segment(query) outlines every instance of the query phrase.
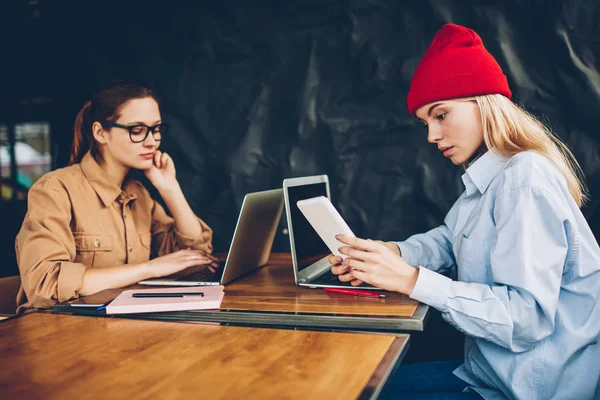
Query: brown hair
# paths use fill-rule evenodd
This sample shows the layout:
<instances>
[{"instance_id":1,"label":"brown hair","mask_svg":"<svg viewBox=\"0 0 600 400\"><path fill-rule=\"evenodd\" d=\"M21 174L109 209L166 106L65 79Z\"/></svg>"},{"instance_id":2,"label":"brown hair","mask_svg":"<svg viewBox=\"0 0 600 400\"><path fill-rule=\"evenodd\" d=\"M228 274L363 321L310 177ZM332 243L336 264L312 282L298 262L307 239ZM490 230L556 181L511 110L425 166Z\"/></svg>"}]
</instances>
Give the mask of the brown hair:
<instances>
[{"instance_id":1,"label":"brown hair","mask_svg":"<svg viewBox=\"0 0 600 400\"><path fill-rule=\"evenodd\" d=\"M79 163L88 150L89 150L94 158L99 161L101 157L97 144L92 132L92 126L94 122L99 122L104 128L107 121L116 121L119 117L119 112L122 106L130 100L151 97L158 103L158 98L151 89L142 85L130 83L118 82L113 82L107 87L96 93L92 99L86 103L77 115L74 125L74 135L69 165Z\"/></svg>"}]
</instances>

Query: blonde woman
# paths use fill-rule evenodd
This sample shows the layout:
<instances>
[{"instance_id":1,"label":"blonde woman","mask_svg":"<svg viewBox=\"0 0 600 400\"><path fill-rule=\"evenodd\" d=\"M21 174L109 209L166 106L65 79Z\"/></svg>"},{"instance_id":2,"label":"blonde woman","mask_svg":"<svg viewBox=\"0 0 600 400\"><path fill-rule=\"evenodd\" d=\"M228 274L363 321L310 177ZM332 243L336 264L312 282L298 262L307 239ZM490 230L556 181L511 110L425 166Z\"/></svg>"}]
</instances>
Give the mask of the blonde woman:
<instances>
[{"instance_id":1,"label":"blonde woman","mask_svg":"<svg viewBox=\"0 0 600 400\"><path fill-rule=\"evenodd\" d=\"M28 211L16 240L16 249L22 284L17 300L18 313L34 308L47 308L58 302L92 294L108 288L124 287L148 278L168 275L197 264L207 264L212 271L219 266L212 254L212 230L192 212L176 178L174 162L168 154L160 151L159 146L166 133L166 125L162 120L156 95L147 87L125 83L114 83L98 92L81 110L76 118L70 166L43 175L31 188L28 195ZM152 199L142 184L128 176L132 169L142 170L160 194L172 216L167 215L162 206Z\"/></svg>"},{"instance_id":2,"label":"blonde woman","mask_svg":"<svg viewBox=\"0 0 600 400\"><path fill-rule=\"evenodd\" d=\"M401 398L570 399L593 399L600 377L600 348L597 343L600 332L600 248L580 210L586 194L579 167L571 152L538 121L510 100L511 94L505 76L476 33L465 27L449 24L439 30L415 72L407 99L409 112L425 125L429 140L453 163L467 168L462 178L466 189L449 212L441 226L398 243L386 243L340 236L339 240L346 244L340 251L349 256L344 261L331 255L332 270L343 280L358 286L363 282L408 295L439 310L446 321L467 335L463 362L440 362L403 365L395 374L385 394Z\"/></svg>"}]
</instances>

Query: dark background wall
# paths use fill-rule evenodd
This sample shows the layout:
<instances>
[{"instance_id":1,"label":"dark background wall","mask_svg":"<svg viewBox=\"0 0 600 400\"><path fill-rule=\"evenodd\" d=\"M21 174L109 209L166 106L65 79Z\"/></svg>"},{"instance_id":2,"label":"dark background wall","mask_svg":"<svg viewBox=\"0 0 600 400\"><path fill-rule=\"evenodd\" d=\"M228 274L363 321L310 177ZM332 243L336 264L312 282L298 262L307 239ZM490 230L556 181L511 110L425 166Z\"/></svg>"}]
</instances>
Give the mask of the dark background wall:
<instances>
[{"instance_id":1,"label":"dark background wall","mask_svg":"<svg viewBox=\"0 0 600 400\"><path fill-rule=\"evenodd\" d=\"M215 250L226 252L244 193L280 187L282 178L327 173L331 179L333 200L358 235L396 241L438 225L462 189L460 168L454 166L426 142L426 131L406 113L405 98L412 73L437 29L447 21L475 28L507 74L516 101L543 118L573 149L583 167L591 190L591 200L583 210L594 232L600 232L597 191L600 165L598 128L600 104L600 20L596 1L464 1L341 1L337 0L257 1L163 2L154 5L140 2L28 1L2 2L3 51L0 123L47 119L51 122L54 167L65 166L69 157L73 120L83 104L100 86L116 78L132 79L154 87L163 98L163 113L173 129L161 146L175 158L180 182L194 210L215 229ZM275 244L275 251L290 248L283 219Z\"/></svg>"},{"instance_id":2,"label":"dark background wall","mask_svg":"<svg viewBox=\"0 0 600 400\"><path fill-rule=\"evenodd\" d=\"M246 192L280 187L285 177L327 173L332 181L332 198L358 235L396 241L438 225L462 189L461 172L426 142L426 131L406 113L405 98L414 68L440 25L450 21L475 29L506 72L516 100L541 117L572 147L586 174L593 198L583 210L596 234L600 230L598 202L600 79L600 21L596 1L341 1L337 0L170 2L58 2L40 1L3 2L7 42L2 80L8 87L3 98L12 119L50 117L55 167L67 164L75 115L97 88L115 78L132 79L153 86L164 99L163 113L173 128L161 147L173 155L179 179L194 210L215 229L215 249L227 251L241 201ZM282 251L289 247L283 221L274 248Z\"/></svg>"},{"instance_id":3,"label":"dark background wall","mask_svg":"<svg viewBox=\"0 0 600 400\"><path fill-rule=\"evenodd\" d=\"M544 120L572 147L586 174L592 198L583 210L596 236L600 233L599 191L600 149L600 6L596 0L419 1L385 0L316 0L168 2L60 1L3 1L0 7L1 60L0 123L42 120L51 122L54 167L65 166L69 157L73 122L78 111L99 87L116 78L134 80L153 86L163 98L163 115L171 124L171 134L161 145L176 161L179 180L193 209L214 228L216 251L227 251L243 196L248 192L280 187L283 178L326 173L331 179L333 200L358 236L398 241L438 225L462 190L461 172L428 143L421 124L407 116L405 99L412 73L436 31L447 21L474 28L505 71L516 100ZM16 272L12 244L24 212L23 204L3 202L1 216L5 275ZM283 219L273 249L282 252L290 248ZM432 333L442 326L437 318L427 326ZM443 352L435 342L428 345L431 352Z\"/></svg>"}]
</instances>

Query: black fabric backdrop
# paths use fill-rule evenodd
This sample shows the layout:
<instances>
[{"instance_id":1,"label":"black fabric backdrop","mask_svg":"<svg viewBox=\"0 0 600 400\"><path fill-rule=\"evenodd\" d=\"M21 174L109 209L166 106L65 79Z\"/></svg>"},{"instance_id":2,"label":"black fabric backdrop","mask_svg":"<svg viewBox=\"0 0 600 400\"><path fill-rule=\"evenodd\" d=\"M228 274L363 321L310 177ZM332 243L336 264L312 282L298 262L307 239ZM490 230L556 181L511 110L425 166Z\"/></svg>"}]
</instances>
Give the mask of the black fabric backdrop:
<instances>
[{"instance_id":1,"label":"black fabric backdrop","mask_svg":"<svg viewBox=\"0 0 600 400\"><path fill-rule=\"evenodd\" d=\"M592 199L583 210L597 237L600 232L599 198L600 46L600 4L594 0L572 1L517 0L507 1L341 1L337 0L259 1L230 0L205 2L161 2L155 5L137 2L41 2L41 19L22 30L39 54L32 63L12 71L20 79L4 79L18 96L50 96L55 165L62 168L68 161L74 117L85 101L102 85L116 78L132 79L152 86L163 98L163 115L173 128L161 147L175 158L179 181L194 211L214 228L215 250L227 251L243 196L249 192L281 187L283 178L325 173L329 175L333 201L358 236L397 241L439 225L462 190L461 169L448 162L427 139L422 125L407 114L405 99L412 73L436 31L447 21L474 28L505 71L516 101L543 119L572 147L585 172ZM274 245L275 252L290 249L283 218ZM15 50L29 60L31 50Z\"/></svg>"}]
</instances>

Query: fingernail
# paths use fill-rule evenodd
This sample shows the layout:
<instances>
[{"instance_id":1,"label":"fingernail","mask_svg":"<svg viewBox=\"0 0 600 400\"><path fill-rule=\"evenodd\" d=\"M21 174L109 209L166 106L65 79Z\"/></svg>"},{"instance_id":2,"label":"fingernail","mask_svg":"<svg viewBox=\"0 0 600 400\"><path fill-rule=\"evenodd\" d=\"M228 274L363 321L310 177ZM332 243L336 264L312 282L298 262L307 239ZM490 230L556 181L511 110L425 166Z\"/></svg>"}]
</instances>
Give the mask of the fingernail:
<instances>
[{"instance_id":1,"label":"fingernail","mask_svg":"<svg viewBox=\"0 0 600 400\"><path fill-rule=\"evenodd\" d=\"M336 263L340 263L344 261L343 260L341 257L336 257L335 259Z\"/></svg>"},{"instance_id":2,"label":"fingernail","mask_svg":"<svg viewBox=\"0 0 600 400\"><path fill-rule=\"evenodd\" d=\"M339 240L340 239L342 238L342 235L340 234L338 234L334 237Z\"/></svg>"}]
</instances>

